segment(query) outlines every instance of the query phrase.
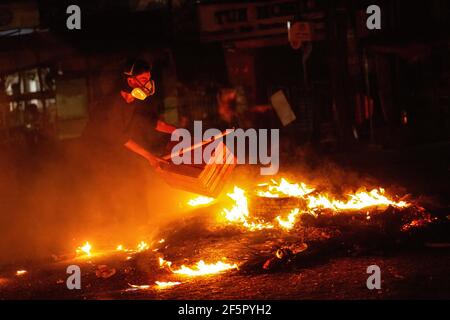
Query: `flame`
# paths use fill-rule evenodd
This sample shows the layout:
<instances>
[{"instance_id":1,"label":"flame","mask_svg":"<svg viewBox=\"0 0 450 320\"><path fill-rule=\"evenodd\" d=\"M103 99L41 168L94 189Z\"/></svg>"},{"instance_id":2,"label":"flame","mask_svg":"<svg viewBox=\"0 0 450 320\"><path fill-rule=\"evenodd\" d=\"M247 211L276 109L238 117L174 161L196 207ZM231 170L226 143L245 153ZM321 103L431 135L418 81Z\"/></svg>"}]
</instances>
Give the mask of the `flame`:
<instances>
[{"instance_id":1,"label":"flame","mask_svg":"<svg viewBox=\"0 0 450 320\"><path fill-rule=\"evenodd\" d=\"M119 245L116 247L116 251L123 251L124 249L123 245Z\"/></svg>"},{"instance_id":2,"label":"flame","mask_svg":"<svg viewBox=\"0 0 450 320\"><path fill-rule=\"evenodd\" d=\"M225 217L228 221L237 222L237 221L244 222L246 221L249 215L247 198L245 194L244 190L236 186L235 186L233 192L226 195L234 200L235 204L230 210L226 209L223 209L223 214L224 212Z\"/></svg>"},{"instance_id":3,"label":"flame","mask_svg":"<svg viewBox=\"0 0 450 320\"><path fill-rule=\"evenodd\" d=\"M79 254L83 254L89 257L93 254L91 252L92 247L90 243L87 241L83 246L78 248L76 251Z\"/></svg>"},{"instance_id":4,"label":"flame","mask_svg":"<svg viewBox=\"0 0 450 320\"><path fill-rule=\"evenodd\" d=\"M249 221L249 215L248 202L244 190L236 186L235 186L233 192L226 195L236 202L233 207L229 210L225 208L222 212L222 214L228 222L236 222L241 223L244 227L249 229L253 231L256 230L269 229L273 228L273 225L268 223L261 223L257 221Z\"/></svg>"},{"instance_id":5,"label":"flame","mask_svg":"<svg viewBox=\"0 0 450 320\"><path fill-rule=\"evenodd\" d=\"M214 264L207 264L201 259L195 266L195 268L185 267L187 266L183 265L177 270L171 271L176 274L184 275L189 276L199 276L215 274L223 272L229 270L238 268L237 264L230 264L220 261Z\"/></svg>"},{"instance_id":6,"label":"flame","mask_svg":"<svg viewBox=\"0 0 450 320\"><path fill-rule=\"evenodd\" d=\"M181 282L167 282L155 281L156 287L156 288L160 289L164 289L168 288L181 284Z\"/></svg>"},{"instance_id":7,"label":"flame","mask_svg":"<svg viewBox=\"0 0 450 320\"><path fill-rule=\"evenodd\" d=\"M268 189L267 191L257 190L257 195L261 197L274 198L278 198L282 196L289 197L303 197L308 194L314 191L315 189L306 185L305 183L301 182L300 184L296 183L290 183L285 179L281 177L280 183L272 179L270 184L260 184L259 187L265 187Z\"/></svg>"},{"instance_id":8,"label":"flame","mask_svg":"<svg viewBox=\"0 0 450 320\"><path fill-rule=\"evenodd\" d=\"M297 217L300 212L300 209L298 208L294 208L289 214L287 218L287 220L283 220L280 216L277 216L276 219L281 227L288 230L292 229L294 227L296 220Z\"/></svg>"},{"instance_id":9,"label":"flame","mask_svg":"<svg viewBox=\"0 0 450 320\"><path fill-rule=\"evenodd\" d=\"M214 274L220 273L227 270L234 269L238 268L237 264L230 264L220 261L214 264L206 264L202 259L197 263L194 268L186 267L188 266L182 265L178 270L174 270L170 267L172 266L172 261L168 261L161 257L159 257L159 264L161 268L168 267L171 272L177 274L189 276L198 276Z\"/></svg>"},{"instance_id":10,"label":"flame","mask_svg":"<svg viewBox=\"0 0 450 320\"><path fill-rule=\"evenodd\" d=\"M269 183L259 184L256 192L256 196L268 198L295 197L305 200L306 206L302 211L298 208L291 211L285 219L280 216L276 217L275 221L264 221L256 219L250 215L246 193L243 189L235 186L232 193L227 194L235 203L230 209L224 208L222 214L228 222L239 224L251 231L275 228L276 225L285 230L290 230L294 227L298 215L303 212L308 212L315 215L317 210L324 209L328 209L337 213L341 212L383 207L392 206L401 208L408 207L410 204L404 201L397 202L385 195L385 190L382 188L374 189L368 192L362 191L347 195L347 200L338 200L323 193L311 193L317 189L302 182L298 183L288 182L285 178L281 178L279 182L272 180ZM369 213L366 219L370 219Z\"/></svg>"},{"instance_id":11,"label":"flame","mask_svg":"<svg viewBox=\"0 0 450 320\"><path fill-rule=\"evenodd\" d=\"M137 251L141 252L142 251L148 250L149 249L149 245L146 242L142 241L137 245Z\"/></svg>"},{"instance_id":12,"label":"flame","mask_svg":"<svg viewBox=\"0 0 450 320\"><path fill-rule=\"evenodd\" d=\"M385 192L383 188L378 189L374 189L370 192L366 192L362 191L355 194L349 194L350 199L345 202L343 201L331 199L324 195L313 196L311 195L307 197L308 203L308 208L314 209L321 208L326 209L330 209L335 211L350 210L359 210L371 207L375 207L379 206L384 207L391 205L397 207L406 207L409 205L403 201L396 202L387 198L384 194Z\"/></svg>"},{"instance_id":13,"label":"flame","mask_svg":"<svg viewBox=\"0 0 450 320\"><path fill-rule=\"evenodd\" d=\"M403 201L396 202L387 198L384 194L385 190L382 188L374 189L369 192L361 191L354 194L349 194L350 199L345 202L343 201L333 199L324 194L310 195L316 188L309 186L303 182L297 183L290 183L285 178L281 178L280 182L273 180L269 183L261 184L257 186L264 187L269 190L257 190L257 195L261 197L273 198L277 198L282 196L303 198L308 200L308 207L311 209L321 208L326 209L331 209L336 211L343 210L359 210L370 207L381 206L385 206L408 207L407 203Z\"/></svg>"},{"instance_id":14,"label":"flame","mask_svg":"<svg viewBox=\"0 0 450 320\"><path fill-rule=\"evenodd\" d=\"M25 270L17 270L16 273L17 276L21 276L26 274L29 273Z\"/></svg>"},{"instance_id":15,"label":"flame","mask_svg":"<svg viewBox=\"0 0 450 320\"><path fill-rule=\"evenodd\" d=\"M170 268L170 267L172 264L172 262L164 260L162 257L159 257L159 263L160 267L164 267L166 266Z\"/></svg>"},{"instance_id":16,"label":"flame","mask_svg":"<svg viewBox=\"0 0 450 320\"><path fill-rule=\"evenodd\" d=\"M137 285L129 284L130 287L135 290L147 290L151 288L151 286L149 285Z\"/></svg>"},{"instance_id":17,"label":"flame","mask_svg":"<svg viewBox=\"0 0 450 320\"><path fill-rule=\"evenodd\" d=\"M188 205L193 207L202 206L209 204L214 201L214 198L203 196L199 196L197 197L192 199L188 201Z\"/></svg>"}]
</instances>

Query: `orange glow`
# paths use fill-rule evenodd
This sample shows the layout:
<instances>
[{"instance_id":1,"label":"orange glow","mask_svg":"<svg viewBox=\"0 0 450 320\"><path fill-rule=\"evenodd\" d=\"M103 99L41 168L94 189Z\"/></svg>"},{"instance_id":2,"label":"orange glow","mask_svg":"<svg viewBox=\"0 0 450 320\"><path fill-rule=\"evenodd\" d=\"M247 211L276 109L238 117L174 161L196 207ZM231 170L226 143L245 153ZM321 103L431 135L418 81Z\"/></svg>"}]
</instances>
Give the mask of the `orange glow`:
<instances>
[{"instance_id":1,"label":"orange glow","mask_svg":"<svg viewBox=\"0 0 450 320\"><path fill-rule=\"evenodd\" d=\"M286 197L302 197L314 191L315 189L306 185L305 183L301 182L300 184L294 183L290 183L285 179L281 177L280 183L272 179L270 183L257 185L260 187L265 187L266 191L261 190L257 190L257 195L261 197L273 198Z\"/></svg>"},{"instance_id":2,"label":"orange glow","mask_svg":"<svg viewBox=\"0 0 450 320\"><path fill-rule=\"evenodd\" d=\"M160 289L164 289L168 288L181 284L181 282L168 282L156 281L155 280L156 288Z\"/></svg>"},{"instance_id":3,"label":"orange glow","mask_svg":"<svg viewBox=\"0 0 450 320\"><path fill-rule=\"evenodd\" d=\"M88 242L86 242L83 246L78 248L76 251L79 254L85 255L89 257L92 255L92 251L91 253L92 248L91 244Z\"/></svg>"},{"instance_id":4,"label":"orange glow","mask_svg":"<svg viewBox=\"0 0 450 320\"><path fill-rule=\"evenodd\" d=\"M137 251L141 252L142 251L148 250L149 249L149 245L146 242L142 241L137 245Z\"/></svg>"},{"instance_id":5,"label":"orange glow","mask_svg":"<svg viewBox=\"0 0 450 320\"><path fill-rule=\"evenodd\" d=\"M289 230L293 228L295 224L297 216L299 215L300 211L298 208L294 208L289 214L286 221L279 216L277 216L276 219L281 227L285 229Z\"/></svg>"},{"instance_id":6,"label":"orange glow","mask_svg":"<svg viewBox=\"0 0 450 320\"><path fill-rule=\"evenodd\" d=\"M164 260L163 258L159 257L159 264L161 268L162 266L162 268L166 266L170 268L172 264L172 262Z\"/></svg>"},{"instance_id":7,"label":"orange glow","mask_svg":"<svg viewBox=\"0 0 450 320\"><path fill-rule=\"evenodd\" d=\"M386 195L384 188L378 188L374 189L369 192L361 191L347 195L347 200L339 200L324 193L313 192L317 189L302 182L298 183L294 183L288 182L285 178L281 178L279 182L272 180L268 183L259 184L255 194L261 198L272 198L291 197L304 199L306 203L306 207L302 209L298 208L291 211L285 219L280 215L276 217L274 221L266 221L252 217L248 205L248 199L245 191L239 187L235 186L232 193L226 194L234 201L234 205L230 209L224 208L221 213L226 221L241 225L251 231L255 231L279 227L284 230L288 231L293 228L299 215L303 213L309 213L316 216L317 210L325 209L330 210L336 213L346 212L367 209L384 209L389 206L404 208L411 205L404 201L396 201ZM367 219L370 219L370 215L367 215Z\"/></svg>"},{"instance_id":8,"label":"orange glow","mask_svg":"<svg viewBox=\"0 0 450 320\"><path fill-rule=\"evenodd\" d=\"M26 270L18 270L17 272L16 270L16 275L19 276L20 276L24 275L28 273Z\"/></svg>"},{"instance_id":9,"label":"orange glow","mask_svg":"<svg viewBox=\"0 0 450 320\"><path fill-rule=\"evenodd\" d=\"M256 230L269 229L273 228L273 225L268 223L263 223L256 221L249 221L249 215L248 202L244 190L236 186L235 186L233 192L226 195L235 201L235 205L230 209L223 209L222 214L228 222L232 222L239 223L246 228L252 231Z\"/></svg>"},{"instance_id":10,"label":"orange glow","mask_svg":"<svg viewBox=\"0 0 450 320\"><path fill-rule=\"evenodd\" d=\"M137 290L147 290L151 288L151 286L149 285L135 285L129 284L130 287Z\"/></svg>"},{"instance_id":11,"label":"orange glow","mask_svg":"<svg viewBox=\"0 0 450 320\"><path fill-rule=\"evenodd\" d=\"M223 210L225 217L228 221L232 221L234 222L239 221L244 222L249 215L247 198L243 189L239 189L236 185L233 192L226 195L234 200L235 204L230 210L226 209Z\"/></svg>"},{"instance_id":12,"label":"orange glow","mask_svg":"<svg viewBox=\"0 0 450 320\"><path fill-rule=\"evenodd\" d=\"M383 188L375 189L369 192L364 192L362 191L355 194L349 194L350 199L343 201L331 199L324 195L312 196L308 196L308 207L312 209L322 208L325 209L330 209L336 211L355 210L359 210L372 207L386 207L390 205L397 207L406 207L409 205L403 201L396 202L387 198L384 194L385 192Z\"/></svg>"},{"instance_id":13,"label":"orange glow","mask_svg":"<svg viewBox=\"0 0 450 320\"><path fill-rule=\"evenodd\" d=\"M238 268L237 264L231 264L220 261L216 263L208 264L201 260L193 267L189 267L182 265L179 269L175 270L171 268L172 262L166 260L159 256L159 264L161 268L167 267L172 273L177 274L188 276L199 276L215 274L223 272L229 270Z\"/></svg>"},{"instance_id":14,"label":"orange glow","mask_svg":"<svg viewBox=\"0 0 450 320\"><path fill-rule=\"evenodd\" d=\"M200 196L189 200L188 203L189 206L195 207L207 205L213 202L214 200L214 198L204 196Z\"/></svg>"},{"instance_id":15,"label":"orange glow","mask_svg":"<svg viewBox=\"0 0 450 320\"><path fill-rule=\"evenodd\" d=\"M195 266L194 268L187 267L183 265L177 270L171 271L176 274L184 275L189 276L201 276L221 273L225 271L238 268L237 264L231 264L225 263L220 261L214 264L207 264L201 259Z\"/></svg>"}]
</instances>

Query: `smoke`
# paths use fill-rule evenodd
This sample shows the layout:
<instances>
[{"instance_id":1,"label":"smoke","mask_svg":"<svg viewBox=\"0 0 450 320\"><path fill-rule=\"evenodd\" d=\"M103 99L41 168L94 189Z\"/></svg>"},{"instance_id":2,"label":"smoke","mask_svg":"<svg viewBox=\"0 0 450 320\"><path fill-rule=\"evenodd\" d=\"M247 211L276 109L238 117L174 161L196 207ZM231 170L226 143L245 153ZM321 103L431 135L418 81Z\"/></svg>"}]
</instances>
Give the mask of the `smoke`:
<instances>
[{"instance_id":1,"label":"smoke","mask_svg":"<svg viewBox=\"0 0 450 320\"><path fill-rule=\"evenodd\" d=\"M243 166L237 167L233 176L233 183L242 187L248 190L252 190L257 183L265 183L273 179L278 180L282 177L287 179L290 183L298 183L303 182L321 192L324 192L339 197L344 197L349 193L353 193L362 189L369 191L375 188L384 187L395 191L399 194L405 194L406 190L394 182L386 178L386 175L376 174L371 174L374 168L369 169L353 164L350 166L345 166L341 163L329 155L318 154L318 152L306 147L299 147L288 152L286 150L282 151L281 155L279 172L273 176L261 176L259 172L259 166Z\"/></svg>"},{"instance_id":2,"label":"smoke","mask_svg":"<svg viewBox=\"0 0 450 320\"><path fill-rule=\"evenodd\" d=\"M141 240L150 241L159 234L160 229L170 224L177 225L184 216L189 214L186 203L193 195L170 188L154 170L146 160L118 145L111 145L96 137L100 129L93 127L92 132L77 140L54 143L46 142L33 152L26 148L16 148L4 151L0 157L0 231L0 266L25 260L48 259L53 255L71 253L87 240L96 248L114 248L119 244L132 248ZM364 186L368 189L381 186L376 180L367 175L344 169L316 153L300 149L295 153L281 159L279 174L272 177L259 175L259 166L238 166L223 194L235 184L251 191L257 183L285 177L292 182L304 182L330 194L343 195Z\"/></svg>"},{"instance_id":3,"label":"smoke","mask_svg":"<svg viewBox=\"0 0 450 320\"><path fill-rule=\"evenodd\" d=\"M40 146L38 152L33 153L19 147L3 152L0 158L0 171L2 175L0 182L0 265L28 260L47 259L54 255L71 253L85 241L90 241L94 246L115 246L119 244L134 246L141 240L149 241L162 225L179 218L183 204L193 195L172 189L163 182L147 161L122 148L109 146L99 141L84 139L55 144L47 143Z\"/></svg>"}]
</instances>

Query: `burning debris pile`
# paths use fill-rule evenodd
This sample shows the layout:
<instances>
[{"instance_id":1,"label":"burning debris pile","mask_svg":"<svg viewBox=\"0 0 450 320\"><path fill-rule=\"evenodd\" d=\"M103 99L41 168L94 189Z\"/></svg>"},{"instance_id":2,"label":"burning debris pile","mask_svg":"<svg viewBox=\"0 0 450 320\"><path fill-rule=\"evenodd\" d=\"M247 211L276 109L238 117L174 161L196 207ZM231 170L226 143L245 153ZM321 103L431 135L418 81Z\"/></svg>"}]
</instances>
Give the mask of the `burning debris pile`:
<instances>
[{"instance_id":1,"label":"burning debris pile","mask_svg":"<svg viewBox=\"0 0 450 320\"><path fill-rule=\"evenodd\" d=\"M245 190L237 186L218 200L201 196L190 200L187 204L192 209L184 219L169 223L153 241L140 241L132 249L122 244L105 249L97 248L93 243L85 242L76 249L73 257L66 257L64 263L70 260L80 264L84 264L92 270L89 283L93 285L104 285L102 281L114 280L115 285L120 284L121 292L152 292L156 294L174 288L182 288L188 284L198 283L207 277L239 276L287 270L299 269L316 264L323 264L333 257L383 252L425 241L421 234L424 230L443 221L448 227L448 219L432 215L415 201L406 196L400 197L388 194L383 188L376 188L369 191L362 189L339 197L303 182L295 184L283 178L258 185L253 190ZM15 277L23 279L33 276L33 271L23 269L16 272ZM65 282L59 279L56 284L63 286Z\"/></svg>"},{"instance_id":2,"label":"burning debris pile","mask_svg":"<svg viewBox=\"0 0 450 320\"><path fill-rule=\"evenodd\" d=\"M401 211L411 208L423 212L422 208L407 202L403 199L396 200L386 195L383 188L374 189L370 191L361 190L352 194L348 194L344 200L338 199L318 191L314 188L303 183L291 183L283 178L278 182L273 180L269 183L259 185L252 195L247 194L244 190L236 186L233 192L227 195L235 202L231 209L223 208L222 215L227 222L239 224L250 231L269 229L283 229L288 231L294 229L297 224L308 217L317 219L327 217L339 217L343 216L362 217L366 220L370 220L372 215L392 208Z\"/></svg>"},{"instance_id":3,"label":"burning debris pile","mask_svg":"<svg viewBox=\"0 0 450 320\"><path fill-rule=\"evenodd\" d=\"M157 251L161 254L174 258L191 256L206 257L216 257L225 256L235 263L226 263L221 271L238 269L242 272L256 272L274 270L289 266L298 266L311 260L316 256L330 256L341 253L346 254L367 248L383 249L383 246L395 245L407 239L415 229L419 230L435 220L424 208L406 197L389 196L383 188L376 188L369 191L361 189L342 198L335 197L312 186L302 183L292 183L283 178L258 185L253 191L247 191L237 186L223 199L215 200L211 198L199 197L188 201L191 207L200 208L200 215L213 213L217 216L210 221L198 224L196 218L187 219L185 223L195 225L192 229L181 224L177 224L178 231L170 227L163 233L170 235L170 245ZM201 274L182 265L181 270L185 270L185 275L196 275ZM199 270L205 265L202 259L198 264ZM161 266L171 266L165 262Z\"/></svg>"},{"instance_id":4,"label":"burning debris pile","mask_svg":"<svg viewBox=\"0 0 450 320\"><path fill-rule=\"evenodd\" d=\"M285 268L298 267L316 260L317 257L331 257L338 254L356 253L364 249L380 248L396 244L409 236L412 230L421 228L433 222L434 218L420 206L406 197L389 196L383 188L378 188L367 191L362 189L339 198L304 183L291 183L285 178L258 185L254 190L248 191L236 186L222 198L215 199L202 196L191 199L187 204L194 209L189 217L169 226L160 233L163 239L149 245L142 241L135 250L127 250L121 246L116 249L128 253L128 258L133 259L132 254L149 251L155 257L152 264L159 266L159 278L154 280L154 285L131 285L127 290L165 289L180 285L193 278L233 272L249 273L274 271ZM89 256L90 248L87 242L81 249Z\"/></svg>"}]
</instances>

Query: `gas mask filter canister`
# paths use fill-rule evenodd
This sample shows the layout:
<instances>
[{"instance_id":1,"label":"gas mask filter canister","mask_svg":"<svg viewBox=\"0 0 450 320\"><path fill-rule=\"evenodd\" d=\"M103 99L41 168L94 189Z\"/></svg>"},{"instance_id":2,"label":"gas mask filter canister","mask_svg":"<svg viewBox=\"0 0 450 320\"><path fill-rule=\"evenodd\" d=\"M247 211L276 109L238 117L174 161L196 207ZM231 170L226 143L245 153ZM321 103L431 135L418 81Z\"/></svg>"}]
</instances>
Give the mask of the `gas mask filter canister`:
<instances>
[{"instance_id":1,"label":"gas mask filter canister","mask_svg":"<svg viewBox=\"0 0 450 320\"><path fill-rule=\"evenodd\" d=\"M155 92L155 85L153 80L149 80L147 83L136 88L135 88L131 91L131 95L135 98L139 100L144 100L148 97L153 95Z\"/></svg>"}]
</instances>

